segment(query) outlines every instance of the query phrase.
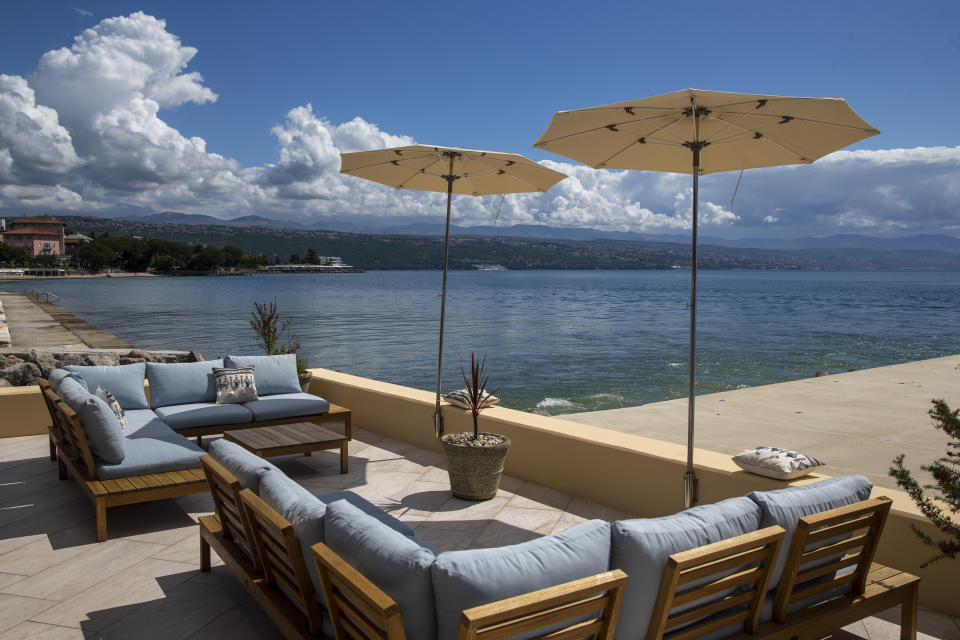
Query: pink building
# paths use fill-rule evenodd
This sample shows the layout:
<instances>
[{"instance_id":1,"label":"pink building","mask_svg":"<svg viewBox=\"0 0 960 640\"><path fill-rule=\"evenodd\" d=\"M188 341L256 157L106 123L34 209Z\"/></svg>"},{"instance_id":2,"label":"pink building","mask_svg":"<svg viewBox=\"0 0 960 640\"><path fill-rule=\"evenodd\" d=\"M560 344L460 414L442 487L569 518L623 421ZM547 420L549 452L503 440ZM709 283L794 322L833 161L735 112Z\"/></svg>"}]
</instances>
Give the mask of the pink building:
<instances>
[{"instance_id":1,"label":"pink building","mask_svg":"<svg viewBox=\"0 0 960 640\"><path fill-rule=\"evenodd\" d=\"M48 215L31 218L25 216L21 218L10 221L10 229L2 232L3 242L23 249L32 255L63 255L65 248L65 223L53 218Z\"/></svg>"}]
</instances>

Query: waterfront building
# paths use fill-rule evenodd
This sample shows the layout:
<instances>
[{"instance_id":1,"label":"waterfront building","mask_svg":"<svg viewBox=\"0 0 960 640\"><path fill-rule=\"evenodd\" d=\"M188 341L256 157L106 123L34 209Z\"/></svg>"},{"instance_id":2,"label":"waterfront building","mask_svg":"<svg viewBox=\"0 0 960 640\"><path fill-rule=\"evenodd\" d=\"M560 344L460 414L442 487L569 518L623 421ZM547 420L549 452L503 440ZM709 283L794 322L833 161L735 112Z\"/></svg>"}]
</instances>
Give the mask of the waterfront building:
<instances>
[{"instance_id":1,"label":"waterfront building","mask_svg":"<svg viewBox=\"0 0 960 640\"><path fill-rule=\"evenodd\" d=\"M31 255L63 255L66 247L65 238L65 223L47 215L36 217L27 217L25 214L22 218L10 220L10 228L2 232L3 242L23 249Z\"/></svg>"}]
</instances>

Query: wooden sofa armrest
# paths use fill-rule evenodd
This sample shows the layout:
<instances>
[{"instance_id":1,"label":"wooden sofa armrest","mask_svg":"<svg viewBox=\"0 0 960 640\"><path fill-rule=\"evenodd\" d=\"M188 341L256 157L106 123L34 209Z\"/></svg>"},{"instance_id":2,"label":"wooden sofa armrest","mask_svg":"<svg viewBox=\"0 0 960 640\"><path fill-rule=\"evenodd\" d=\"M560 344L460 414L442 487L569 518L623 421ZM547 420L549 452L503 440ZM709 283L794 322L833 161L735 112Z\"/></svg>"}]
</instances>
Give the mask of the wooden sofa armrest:
<instances>
[{"instance_id":1,"label":"wooden sofa armrest","mask_svg":"<svg viewBox=\"0 0 960 640\"><path fill-rule=\"evenodd\" d=\"M242 505L240 495L242 487L238 479L218 461L208 454L200 456L200 462L205 474L213 500L216 514L222 530L222 534L225 539L232 540L250 552L255 571L258 575L261 570L259 556L254 550L252 528L247 511Z\"/></svg>"},{"instance_id":2,"label":"wooden sofa armrest","mask_svg":"<svg viewBox=\"0 0 960 640\"><path fill-rule=\"evenodd\" d=\"M406 640L398 605L392 599L323 543L317 543L311 547L323 589L324 596L337 639L362 638L385 640Z\"/></svg>"},{"instance_id":3,"label":"wooden sofa armrest","mask_svg":"<svg viewBox=\"0 0 960 640\"><path fill-rule=\"evenodd\" d=\"M892 501L887 497L878 497L800 518L793 538L775 598L773 620L779 624L787 620L787 610L791 603L852 583L851 590L853 594L864 594L869 572ZM841 576L836 573L848 569Z\"/></svg>"},{"instance_id":4,"label":"wooden sofa armrest","mask_svg":"<svg viewBox=\"0 0 960 640\"><path fill-rule=\"evenodd\" d=\"M40 380L39 384L52 421L52 431L55 435L54 441L61 454L67 454L68 447L70 456L74 461L82 464L82 469L88 480L97 480L97 471L93 457L78 415L55 393L46 380Z\"/></svg>"},{"instance_id":5,"label":"wooden sofa armrest","mask_svg":"<svg viewBox=\"0 0 960 640\"><path fill-rule=\"evenodd\" d=\"M659 639L672 630L671 640L685 640L698 637L742 621L745 633L756 633L762 605L768 589L769 582L785 532L780 526L771 527L672 555L667 560L647 634L647 640ZM675 613L671 610L684 606Z\"/></svg>"},{"instance_id":6,"label":"wooden sofa armrest","mask_svg":"<svg viewBox=\"0 0 960 640\"><path fill-rule=\"evenodd\" d=\"M627 577L623 571L618 569L589 577L465 610L461 617L458 640L472 640L505 638L567 622L566 626L550 631L550 637L577 638L597 638L601 640L612 640L614 634Z\"/></svg>"}]
</instances>

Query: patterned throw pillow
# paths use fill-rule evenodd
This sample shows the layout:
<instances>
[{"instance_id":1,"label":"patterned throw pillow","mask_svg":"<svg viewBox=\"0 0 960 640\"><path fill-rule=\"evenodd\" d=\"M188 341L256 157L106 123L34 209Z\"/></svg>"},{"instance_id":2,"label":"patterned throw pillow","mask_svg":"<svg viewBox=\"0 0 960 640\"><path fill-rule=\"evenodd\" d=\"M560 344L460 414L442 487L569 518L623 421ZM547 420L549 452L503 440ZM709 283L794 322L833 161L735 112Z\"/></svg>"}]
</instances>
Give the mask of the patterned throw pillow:
<instances>
[{"instance_id":1,"label":"patterned throw pillow","mask_svg":"<svg viewBox=\"0 0 960 640\"><path fill-rule=\"evenodd\" d=\"M98 386L94 395L104 401L110 408L116 416L122 430L125 430L126 419L125 418L125 412L115 397L111 393L100 386Z\"/></svg>"},{"instance_id":2,"label":"patterned throw pillow","mask_svg":"<svg viewBox=\"0 0 960 640\"><path fill-rule=\"evenodd\" d=\"M217 404L243 403L257 400L258 396L254 380L254 366L235 368L214 368L213 371L217 393L216 400Z\"/></svg>"},{"instance_id":3,"label":"patterned throw pillow","mask_svg":"<svg viewBox=\"0 0 960 640\"><path fill-rule=\"evenodd\" d=\"M759 446L755 449L742 452L733 457L733 461L742 469L763 476L786 480L793 479L808 475L826 463L815 458L793 451L772 447Z\"/></svg>"}]
</instances>

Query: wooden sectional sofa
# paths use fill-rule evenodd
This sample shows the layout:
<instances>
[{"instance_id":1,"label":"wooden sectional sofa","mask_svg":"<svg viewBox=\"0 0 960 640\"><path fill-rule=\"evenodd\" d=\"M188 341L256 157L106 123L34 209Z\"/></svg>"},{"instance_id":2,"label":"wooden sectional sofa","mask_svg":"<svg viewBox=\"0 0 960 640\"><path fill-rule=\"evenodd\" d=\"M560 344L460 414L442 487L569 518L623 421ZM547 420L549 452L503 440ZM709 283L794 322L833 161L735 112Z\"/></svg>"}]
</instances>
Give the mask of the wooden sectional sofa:
<instances>
[{"instance_id":1,"label":"wooden sectional sofa","mask_svg":"<svg viewBox=\"0 0 960 640\"><path fill-rule=\"evenodd\" d=\"M168 364L143 363L113 367L70 367L66 370L56 370L38 383L51 419L49 430L52 460L58 460L60 479L72 476L95 506L97 541L107 540L106 512L109 507L182 496L209 490L199 459L205 452L199 445L202 436L233 430L306 421L320 424L331 421L344 421L345 437L351 439L350 413L337 407L335 412L326 400L300 391L293 356L250 356L237 359L243 363L260 365L266 375L256 381L266 390L256 402L242 405L217 405L212 368L225 366L224 360ZM110 391L124 410L127 426L123 429L104 403L90 398L98 386ZM143 389L145 378L151 382L150 404ZM186 436L198 438L195 445Z\"/></svg>"},{"instance_id":2,"label":"wooden sectional sofa","mask_svg":"<svg viewBox=\"0 0 960 640\"><path fill-rule=\"evenodd\" d=\"M390 517L382 513L379 524L356 508L331 496L311 496L276 468L221 440L202 459L217 511L200 519L201 563L209 571L211 549L217 553L288 638L335 638L425 639L505 638L547 626L554 632L568 614L586 615L552 638L611 637L682 640L705 637L811 639L888 608L901 605L901 638L915 638L919 578L872 563L891 500L868 497L870 486L864 477L851 476L704 505L669 517L580 524L564 533L504 548L434 553L397 522L391 532ZM751 521L770 525L738 535L726 535Z\"/></svg>"}]
</instances>

